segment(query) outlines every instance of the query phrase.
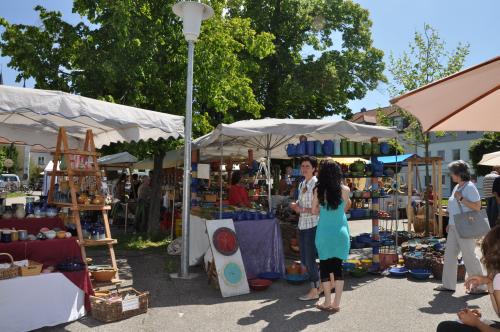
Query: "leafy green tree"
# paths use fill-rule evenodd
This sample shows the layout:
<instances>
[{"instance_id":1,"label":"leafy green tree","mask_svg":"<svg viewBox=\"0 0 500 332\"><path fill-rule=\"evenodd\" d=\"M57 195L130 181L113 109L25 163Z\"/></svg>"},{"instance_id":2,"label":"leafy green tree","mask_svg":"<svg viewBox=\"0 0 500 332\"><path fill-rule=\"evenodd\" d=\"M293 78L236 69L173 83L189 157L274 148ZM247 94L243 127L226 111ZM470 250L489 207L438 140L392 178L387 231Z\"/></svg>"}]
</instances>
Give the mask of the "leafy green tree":
<instances>
[{"instance_id":1,"label":"leafy green tree","mask_svg":"<svg viewBox=\"0 0 500 332\"><path fill-rule=\"evenodd\" d=\"M20 168L19 163L19 153L14 144L8 144L10 145L5 145L0 147L0 172L18 173L16 172L18 172ZM4 161L7 159L11 159L13 162L13 166L8 169L4 166Z\"/></svg>"},{"instance_id":2,"label":"leafy green tree","mask_svg":"<svg viewBox=\"0 0 500 332\"><path fill-rule=\"evenodd\" d=\"M11 24L4 19L0 19L0 24L4 29L0 46L1 54L11 58L8 65L18 71L17 81L34 77L37 88L62 90L94 98L175 114L184 114L185 102L187 47L182 31L182 24L170 9L176 0L73 0L73 11L84 18L80 23L73 25L64 21L60 12L48 11L41 6L34 8L39 12L41 26ZM253 92L250 74L258 72L260 61L274 52L273 35L267 32L256 32L252 27L249 19L221 15L226 1L214 0L210 2L216 13L215 17L204 23L195 54L194 97L194 134L198 135L206 133L221 119L229 121L235 118L247 118L260 117L264 108ZM155 159L153 190L160 192L161 161L169 145L163 142L157 143L145 142L141 149ZM150 220L159 220L159 210L154 205L150 211Z\"/></svg>"},{"instance_id":3,"label":"leafy green tree","mask_svg":"<svg viewBox=\"0 0 500 332\"><path fill-rule=\"evenodd\" d=\"M423 86L442 78L450 75L462 69L466 57L469 53L469 44L465 44L459 43L457 47L451 51L446 50L445 43L441 38L436 30L429 25L425 23L423 32L415 32L414 39L409 45L409 49L398 58L391 54L389 60L389 71L392 75L392 79L389 85L390 96L394 97ZM430 137L429 133L423 132L422 127L419 121L409 113L401 109L399 111L400 115L408 126L404 129L404 137L409 144L414 145L423 145L425 149L425 156L429 158L429 151ZM425 182L426 188L429 184L430 175L428 166L426 163ZM429 220L429 209L426 205L426 233L428 232ZM437 133L438 136L444 133Z\"/></svg>"},{"instance_id":4,"label":"leafy green tree","mask_svg":"<svg viewBox=\"0 0 500 332\"><path fill-rule=\"evenodd\" d=\"M496 132L486 132L481 139L476 141L470 146L469 151L471 160L474 167L477 175L482 176L486 175L491 171L491 167L478 165L484 154L500 151L500 133Z\"/></svg>"},{"instance_id":5,"label":"leafy green tree","mask_svg":"<svg viewBox=\"0 0 500 332\"><path fill-rule=\"evenodd\" d=\"M262 61L258 70L250 74L258 100L265 106L262 115L272 117L318 118L335 114L350 115L351 111L347 105L349 101L363 98L368 90L375 89L379 81L385 80L384 75L383 52L372 45L371 24L368 11L352 1L336 0L227 0L228 16L251 18L252 27L259 32L269 32L275 36L274 43L276 52Z\"/></svg>"}]
</instances>

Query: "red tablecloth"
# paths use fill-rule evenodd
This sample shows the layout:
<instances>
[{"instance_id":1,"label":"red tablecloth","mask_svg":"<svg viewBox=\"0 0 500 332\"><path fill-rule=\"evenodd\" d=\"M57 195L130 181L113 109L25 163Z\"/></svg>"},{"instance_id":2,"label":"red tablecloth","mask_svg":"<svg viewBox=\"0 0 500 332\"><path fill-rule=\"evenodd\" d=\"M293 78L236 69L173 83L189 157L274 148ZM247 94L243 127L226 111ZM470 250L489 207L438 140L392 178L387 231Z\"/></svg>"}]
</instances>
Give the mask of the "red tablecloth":
<instances>
[{"instance_id":1,"label":"red tablecloth","mask_svg":"<svg viewBox=\"0 0 500 332\"><path fill-rule=\"evenodd\" d=\"M46 227L50 229L56 228L65 229L63 221L57 217L47 217L45 218L40 218L18 219L14 218L10 219L0 219L0 228L14 228L17 230L27 230L29 234L38 234L41 228Z\"/></svg>"},{"instance_id":2,"label":"red tablecloth","mask_svg":"<svg viewBox=\"0 0 500 332\"><path fill-rule=\"evenodd\" d=\"M19 260L28 259L39 262L44 264L44 267L50 266L54 266L69 259L75 258L82 260L81 250L76 238L72 237L67 239L38 240L32 241L19 241L8 243L0 243L0 253L10 253L16 261ZM88 296L93 294L90 278L87 270L74 272L61 272L78 287L84 291L86 295L85 301L87 310L90 310L90 304ZM7 260L2 256L0 256L0 262L4 262Z\"/></svg>"}]
</instances>

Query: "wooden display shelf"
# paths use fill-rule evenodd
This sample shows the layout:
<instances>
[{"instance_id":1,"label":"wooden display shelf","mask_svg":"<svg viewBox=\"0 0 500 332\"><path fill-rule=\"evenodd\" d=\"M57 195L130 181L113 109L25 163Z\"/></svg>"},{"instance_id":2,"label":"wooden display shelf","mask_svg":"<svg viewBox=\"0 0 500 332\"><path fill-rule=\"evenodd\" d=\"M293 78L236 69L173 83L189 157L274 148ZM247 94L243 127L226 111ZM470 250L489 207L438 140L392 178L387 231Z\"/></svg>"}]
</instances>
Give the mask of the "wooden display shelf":
<instances>
[{"instance_id":1,"label":"wooden display shelf","mask_svg":"<svg viewBox=\"0 0 500 332\"><path fill-rule=\"evenodd\" d=\"M82 204L78 204L75 209L75 207L73 203L53 202L49 203L57 206L60 207L68 207L72 209L72 210L87 211L100 211L111 210L111 206L107 205Z\"/></svg>"},{"instance_id":2,"label":"wooden display shelf","mask_svg":"<svg viewBox=\"0 0 500 332\"><path fill-rule=\"evenodd\" d=\"M109 239L96 240L92 240L84 239L82 243L81 243L82 245L87 247L94 246L100 246L112 244L117 244L117 240L108 238Z\"/></svg>"},{"instance_id":3,"label":"wooden display shelf","mask_svg":"<svg viewBox=\"0 0 500 332\"><path fill-rule=\"evenodd\" d=\"M82 169L76 169L72 170L72 176L95 176L100 174L100 172L96 170ZM69 172L66 170L59 170L57 171L49 171L47 172L49 176L53 175L58 176L69 176Z\"/></svg>"}]
</instances>

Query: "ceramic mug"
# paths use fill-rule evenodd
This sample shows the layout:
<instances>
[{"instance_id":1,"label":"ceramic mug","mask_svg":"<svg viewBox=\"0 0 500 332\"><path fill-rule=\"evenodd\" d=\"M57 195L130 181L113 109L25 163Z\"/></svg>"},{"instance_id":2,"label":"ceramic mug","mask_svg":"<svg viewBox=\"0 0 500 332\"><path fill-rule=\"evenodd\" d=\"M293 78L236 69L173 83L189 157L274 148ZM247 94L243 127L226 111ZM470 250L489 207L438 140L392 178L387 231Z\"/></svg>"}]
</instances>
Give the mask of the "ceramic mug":
<instances>
[{"instance_id":1,"label":"ceramic mug","mask_svg":"<svg viewBox=\"0 0 500 332\"><path fill-rule=\"evenodd\" d=\"M27 230L18 230L18 234L19 238L20 241L24 241L28 239L28 234Z\"/></svg>"}]
</instances>

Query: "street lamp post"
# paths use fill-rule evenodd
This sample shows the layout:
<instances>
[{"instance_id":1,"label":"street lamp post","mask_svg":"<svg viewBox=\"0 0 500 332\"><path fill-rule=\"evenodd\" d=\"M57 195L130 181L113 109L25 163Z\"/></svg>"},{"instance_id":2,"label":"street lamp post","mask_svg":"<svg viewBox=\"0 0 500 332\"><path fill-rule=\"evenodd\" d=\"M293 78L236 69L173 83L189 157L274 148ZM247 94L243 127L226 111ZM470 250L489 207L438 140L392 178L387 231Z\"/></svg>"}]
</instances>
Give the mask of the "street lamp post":
<instances>
[{"instance_id":1,"label":"street lamp post","mask_svg":"<svg viewBox=\"0 0 500 332\"><path fill-rule=\"evenodd\" d=\"M194 61L194 44L197 40L200 33L201 22L208 19L214 15L214 11L210 6L194 1L182 1L175 4L172 8L173 12L183 20L183 33L188 44L188 62L187 79L186 102L185 129L184 140L185 138L184 151L184 171L182 211L182 239L181 264L180 273L172 276L184 279L190 278L189 271L189 234L190 218L191 188L191 158L192 124L193 63Z\"/></svg>"}]
</instances>

